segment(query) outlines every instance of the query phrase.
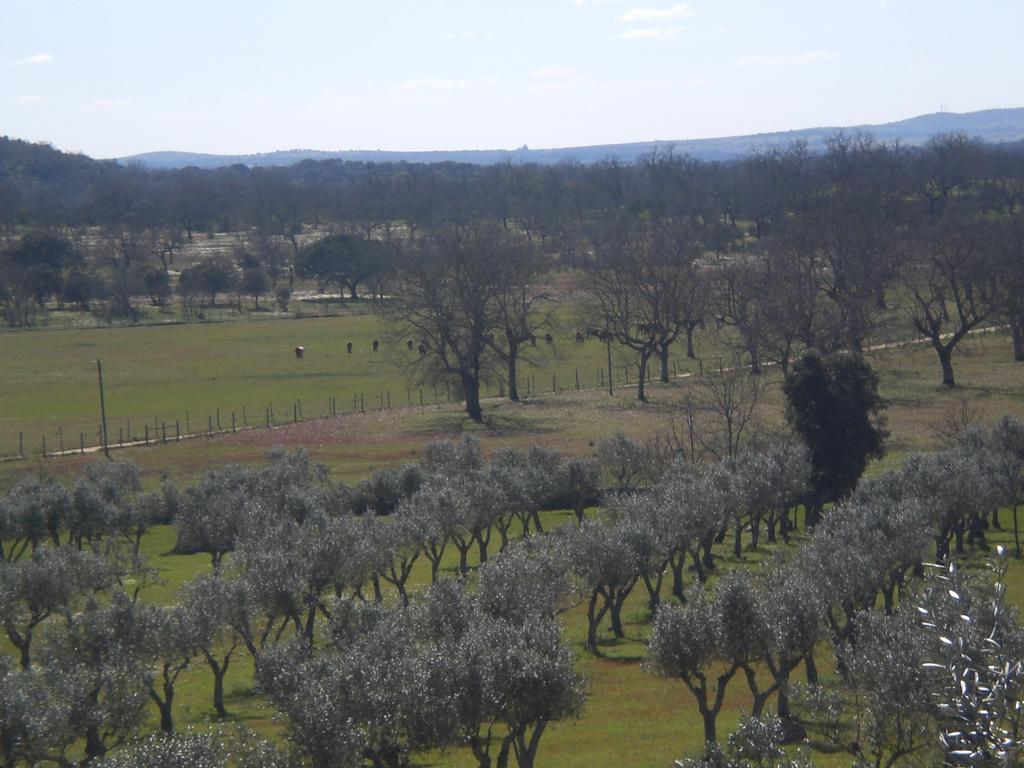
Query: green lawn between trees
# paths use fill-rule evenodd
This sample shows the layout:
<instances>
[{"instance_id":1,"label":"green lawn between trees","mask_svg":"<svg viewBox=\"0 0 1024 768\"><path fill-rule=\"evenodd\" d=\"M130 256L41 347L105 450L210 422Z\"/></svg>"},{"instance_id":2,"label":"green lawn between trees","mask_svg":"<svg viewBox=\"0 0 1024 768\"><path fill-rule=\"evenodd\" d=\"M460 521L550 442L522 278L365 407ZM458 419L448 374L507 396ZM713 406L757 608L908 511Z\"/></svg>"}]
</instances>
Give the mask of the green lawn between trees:
<instances>
[{"instance_id":1,"label":"green lawn between trees","mask_svg":"<svg viewBox=\"0 0 1024 768\"><path fill-rule=\"evenodd\" d=\"M304 419L327 414L333 397L339 414L364 409L371 412L389 403L394 408L420 404L421 391L411 379L408 365L419 353L408 350L404 338L388 344L383 320L377 314L326 318L0 333L0 360L5 361L0 386L0 457L18 455L20 433L24 433L25 453L39 455L44 434L48 451L57 451L62 435L64 448L77 448L82 432L87 446L96 445L100 421L96 358L103 361L110 441L116 444L121 434L141 439L147 423L152 436L186 431L186 413L192 431L206 431L219 414L220 429L230 429L234 413L236 424L266 425L266 409L272 405L275 424L292 422L299 402ZM525 353L534 364L520 367L522 392L530 376L529 392L575 391L578 372L580 388L599 388L607 363L605 345L592 339L577 345L571 317L566 314L550 345L541 338ZM629 350L613 347L614 382L624 385L627 366L633 383L637 373ZM675 372L696 372L699 364L685 357L685 349L679 345L672 360ZM422 387L423 404L448 403L443 385ZM500 386L495 378L481 394L498 396ZM707 338L699 354L720 355ZM295 358L296 346L305 346L304 359ZM372 352L373 340L381 341L381 351Z\"/></svg>"},{"instance_id":2,"label":"green lawn between trees","mask_svg":"<svg viewBox=\"0 0 1024 768\"><path fill-rule=\"evenodd\" d=\"M345 392L340 385L380 385L373 372L394 371L391 363L363 354L362 373L343 374L345 340L369 342L379 330L374 317L337 320L46 333L45 352L38 333L7 334L0 338L5 368L1 379L4 423L51 424L89 412L94 395L94 358L102 355L108 368L108 401L114 419L122 402L142 410L169 403L162 413L172 418L171 391L200 412L217 398L248 392L261 403L269 390L289 402L291 387L303 386L304 409L319 392L324 412L329 391L336 388L340 412ZM624 614L628 639L615 643L605 630L602 660L584 654L585 614L578 607L564 615L566 630L590 683L588 705L581 720L554 727L542 741L539 763L546 766L595 765L666 766L675 758L699 751L702 735L699 717L680 682L656 678L640 669L649 617L640 591L633 592ZM366 477L371 467L411 460L425 441L469 429L483 438L485 451L505 443L547 442L572 453L592 453L591 441L618 428L640 438L664 428L673 406L693 380L654 389L653 405L636 405L625 390L612 399L597 391L541 395L528 405L490 404L491 424L484 427L467 425L456 404L392 414L384 418L368 414L329 422L355 432L377 429L375 441L345 440L329 432L322 444L309 446L314 459L328 461L337 477L351 482ZM929 350L897 350L880 354L872 361L882 378L883 393L890 401L890 465L910 451L933 447L932 428L957 405L958 394L938 388L934 359ZM300 438L304 425L253 435L228 436L118 454L140 462L148 486L167 471L187 483L204 467L232 460L256 461L268 445ZM959 363L964 394L982 422L1004 411L1024 415L1024 387L1010 358L1007 338L973 339ZM145 600L169 602L182 582L210 567L208 557L171 555L175 534L171 527L157 527L146 536L143 548L164 582L144 590ZM280 732L267 707L251 693L251 665L243 656L228 676L227 705L233 716L266 733ZM198 659L180 682L175 706L178 725L201 724L212 717L210 672ZM579 351L566 333L554 365L599 367L604 349L591 340ZM749 705L746 687L734 682L720 721L720 733L727 733ZM422 756L423 765L473 765L468 752ZM1011 602L1024 603L1024 567L1013 564L1008 585ZM91 457L47 461L44 467L55 475L69 476ZM765 422L779 423L780 394L773 388L763 406ZM37 464L25 462L3 466L0 488ZM752 568L769 551L765 549L738 562L722 549L726 567ZM571 513L546 513L547 527L572 522ZM846 765L848 758L814 756L821 765ZM307 358L296 362L291 348L300 342L307 347ZM422 561L413 577L422 585L430 576ZM66 373L39 374L58 359ZM132 378L117 384L115 370L133 370ZM991 536L992 543L1009 539L1004 531ZM975 553L971 560L981 563L985 554Z\"/></svg>"}]
</instances>

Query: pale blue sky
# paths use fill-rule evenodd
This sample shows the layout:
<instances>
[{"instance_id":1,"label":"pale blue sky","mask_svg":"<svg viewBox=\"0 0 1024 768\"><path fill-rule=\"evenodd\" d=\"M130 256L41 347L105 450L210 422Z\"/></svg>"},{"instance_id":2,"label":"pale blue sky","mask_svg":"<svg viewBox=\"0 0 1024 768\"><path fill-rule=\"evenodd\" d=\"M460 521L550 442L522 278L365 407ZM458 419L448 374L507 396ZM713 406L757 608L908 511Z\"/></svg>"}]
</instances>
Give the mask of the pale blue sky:
<instances>
[{"instance_id":1,"label":"pale blue sky","mask_svg":"<svg viewBox=\"0 0 1024 768\"><path fill-rule=\"evenodd\" d=\"M234 153L288 149L431 149L545 147L731 135L816 126L883 122L945 109L959 112L1024 104L1021 41L1024 0L774 0L534 0L474 2L467 0L294 0L290 2L195 0L0 0L0 133L103 157L166 149Z\"/></svg>"}]
</instances>

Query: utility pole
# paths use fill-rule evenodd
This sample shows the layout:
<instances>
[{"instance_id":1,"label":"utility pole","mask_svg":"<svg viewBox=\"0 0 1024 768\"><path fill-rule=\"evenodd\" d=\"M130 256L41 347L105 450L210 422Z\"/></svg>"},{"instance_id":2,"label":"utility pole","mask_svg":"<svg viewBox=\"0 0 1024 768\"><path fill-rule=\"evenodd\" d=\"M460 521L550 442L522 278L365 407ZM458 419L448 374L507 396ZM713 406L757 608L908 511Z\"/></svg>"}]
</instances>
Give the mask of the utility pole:
<instances>
[{"instance_id":1,"label":"utility pole","mask_svg":"<svg viewBox=\"0 0 1024 768\"><path fill-rule=\"evenodd\" d=\"M99 391L101 411L101 438L103 451L108 459L112 459L109 451L108 440L107 423L105 409L105 403L102 368L101 360L97 359L97 366L99 386Z\"/></svg>"},{"instance_id":2,"label":"utility pole","mask_svg":"<svg viewBox=\"0 0 1024 768\"><path fill-rule=\"evenodd\" d=\"M606 326L604 331L606 344L607 354L608 387L609 395L613 397L612 362L611 345L612 335L610 331L610 322L608 318L606 318Z\"/></svg>"}]
</instances>

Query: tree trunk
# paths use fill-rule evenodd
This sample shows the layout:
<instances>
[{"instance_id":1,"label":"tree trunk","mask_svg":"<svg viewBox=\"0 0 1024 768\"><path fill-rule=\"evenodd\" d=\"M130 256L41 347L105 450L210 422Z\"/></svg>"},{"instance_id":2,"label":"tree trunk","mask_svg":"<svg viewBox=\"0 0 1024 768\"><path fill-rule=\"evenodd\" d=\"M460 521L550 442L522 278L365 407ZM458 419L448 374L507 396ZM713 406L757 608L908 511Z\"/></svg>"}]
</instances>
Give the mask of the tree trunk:
<instances>
[{"instance_id":1,"label":"tree trunk","mask_svg":"<svg viewBox=\"0 0 1024 768\"><path fill-rule=\"evenodd\" d=\"M693 343L694 327L687 324L686 329L686 345L687 349L686 353L688 358L693 359L697 358L696 357Z\"/></svg>"},{"instance_id":2,"label":"tree trunk","mask_svg":"<svg viewBox=\"0 0 1024 768\"><path fill-rule=\"evenodd\" d=\"M509 400L516 402L520 400L518 391L517 380L518 344L511 334L507 334L509 348L507 368L508 370L508 380Z\"/></svg>"},{"instance_id":3,"label":"tree trunk","mask_svg":"<svg viewBox=\"0 0 1024 768\"><path fill-rule=\"evenodd\" d=\"M173 691L169 691L167 700L163 703L159 705L160 713L160 726L162 731L166 733L174 733L174 725L172 711L173 695Z\"/></svg>"},{"instance_id":4,"label":"tree trunk","mask_svg":"<svg viewBox=\"0 0 1024 768\"><path fill-rule=\"evenodd\" d=\"M465 374L461 376L461 381L465 398L465 410L470 419L478 423L482 422L482 413L479 393L480 385L479 378L471 374Z\"/></svg>"},{"instance_id":5,"label":"tree trunk","mask_svg":"<svg viewBox=\"0 0 1024 768\"><path fill-rule=\"evenodd\" d=\"M1011 312L1009 320L1011 335L1013 343L1014 357L1014 362L1024 362L1024 314L1017 312Z\"/></svg>"},{"instance_id":6,"label":"tree trunk","mask_svg":"<svg viewBox=\"0 0 1024 768\"><path fill-rule=\"evenodd\" d=\"M479 736L474 736L469 739L469 745L473 754L476 759L478 764L478 768L491 768L491 758L488 749L490 744L488 740L488 748L485 748L483 743Z\"/></svg>"},{"instance_id":7,"label":"tree trunk","mask_svg":"<svg viewBox=\"0 0 1024 768\"><path fill-rule=\"evenodd\" d=\"M1015 552L1015 556L1017 559L1021 559L1022 553L1019 534L1018 517L1019 504L1015 504L1013 508L1013 522L1014 532Z\"/></svg>"},{"instance_id":8,"label":"tree trunk","mask_svg":"<svg viewBox=\"0 0 1024 768\"><path fill-rule=\"evenodd\" d=\"M646 350L640 353L639 376L637 395L638 400L646 402L645 383L648 362L649 360L650 352Z\"/></svg>"},{"instance_id":9,"label":"tree trunk","mask_svg":"<svg viewBox=\"0 0 1024 768\"><path fill-rule=\"evenodd\" d=\"M622 639L625 637L621 619L621 611L624 600L628 594L629 590L621 590L618 592L610 591L608 598L611 628L614 635L617 639Z\"/></svg>"},{"instance_id":10,"label":"tree trunk","mask_svg":"<svg viewBox=\"0 0 1024 768\"><path fill-rule=\"evenodd\" d=\"M224 702L224 681L228 666L227 662L222 666L214 667L214 680L213 705L215 709L220 717L226 717L227 714Z\"/></svg>"},{"instance_id":11,"label":"tree trunk","mask_svg":"<svg viewBox=\"0 0 1024 768\"><path fill-rule=\"evenodd\" d=\"M482 531L477 533L476 538L478 545L478 557L480 565L488 561L488 548L490 537L490 529L488 529L488 533L486 537L483 536Z\"/></svg>"},{"instance_id":12,"label":"tree trunk","mask_svg":"<svg viewBox=\"0 0 1024 768\"><path fill-rule=\"evenodd\" d=\"M539 721L534 729L528 741L525 737L525 734L521 732L517 734L515 741L515 749L517 761L519 768L533 768L535 764L535 760L540 739L547 725L547 721Z\"/></svg>"},{"instance_id":13,"label":"tree trunk","mask_svg":"<svg viewBox=\"0 0 1024 768\"><path fill-rule=\"evenodd\" d=\"M32 630L28 629L25 634L16 645L18 649L20 658L20 666L23 671L28 671L31 666L31 658L30 654L31 644Z\"/></svg>"},{"instance_id":14,"label":"tree trunk","mask_svg":"<svg viewBox=\"0 0 1024 768\"><path fill-rule=\"evenodd\" d=\"M945 346L940 346L936 348L942 371L942 382L945 387L951 388L956 387L951 359L953 349Z\"/></svg>"},{"instance_id":15,"label":"tree trunk","mask_svg":"<svg viewBox=\"0 0 1024 768\"><path fill-rule=\"evenodd\" d=\"M607 603L599 610L596 609L599 593L595 588L592 593L588 606L588 622L587 649L596 655L598 654L597 641L597 632L600 622L608 608Z\"/></svg>"},{"instance_id":16,"label":"tree trunk","mask_svg":"<svg viewBox=\"0 0 1024 768\"><path fill-rule=\"evenodd\" d=\"M658 353L660 364L660 381L663 383L669 383L670 379L669 370L669 343L664 343L660 345Z\"/></svg>"},{"instance_id":17,"label":"tree trunk","mask_svg":"<svg viewBox=\"0 0 1024 768\"><path fill-rule=\"evenodd\" d=\"M672 595L678 599L681 603L685 602L684 570L686 561L686 551L679 551L670 558L670 566L672 574Z\"/></svg>"},{"instance_id":18,"label":"tree trunk","mask_svg":"<svg viewBox=\"0 0 1024 768\"><path fill-rule=\"evenodd\" d=\"M716 724L717 712L706 708L701 708L701 714L703 721L705 744L712 744L717 742Z\"/></svg>"},{"instance_id":19,"label":"tree trunk","mask_svg":"<svg viewBox=\"0 0 1024 768\"><path fill-rule=\"evenodd\" d=\"M813 650L805 654L804 658L806 677L808 684L813 685L817 685L819 681L819 677L814 656Z\"/></svg>"}]
</instances>

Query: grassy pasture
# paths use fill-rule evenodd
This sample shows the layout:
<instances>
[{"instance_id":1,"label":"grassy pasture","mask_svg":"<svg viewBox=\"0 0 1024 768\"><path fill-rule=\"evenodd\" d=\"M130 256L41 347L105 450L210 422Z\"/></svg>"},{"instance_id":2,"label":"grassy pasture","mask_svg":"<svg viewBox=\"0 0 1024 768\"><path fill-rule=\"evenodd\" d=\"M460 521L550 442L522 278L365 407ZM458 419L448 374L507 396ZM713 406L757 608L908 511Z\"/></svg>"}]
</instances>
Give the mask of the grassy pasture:
<instances>
[{"instance_id":1,"label":"grassy pasture","mask_svg":"<svg viewBox=\"0 0 1024 768\"><path fill-rule=\"evenodd\" d=\"M495 400L485 403L485 425L470 424L457 404L440 404L404 409L406 385L394 359L370 352L370 341L382 337L379 317L367 316L315 320L3 334L0 338L0 453L10 453L8 432L19 429L96 428L95 357L104 359L109 417L115 436L118 424L144 419L183 420L186 408L201 425L220 406L222 425L244 404L261 419L265 403L274 402L278 422L290 419L292 402L302 397L305 418L326 412L328 396L337 397L339 417L120 452L142 465L147 486L169 473L185 484L208 467L230 461L256 463L271 445L306 446L314 458L329 464L334 477L354 483L377 467L415 460L425 441L473 432L482 438L485 450L537 442L574 454L593 453L593 442L618 429L640 439L665 432L682 396L696 386L696 377L651 387L651 404L636 403L633 389L617 388L613 397L595 386L596 369L604 364L604 347L593 340L577 348L570 325L558 335L553 350L540 341L536 350L550 354L537 364L538 392L521 405ZM650 676L640 666L649 627L642 585L631 596L624 611L627 639L617 642L602 632L602 659L584 654L585 610L577 606L564 615L567 634L590 681L587 708L581 720L552 728L542 742L539 763L546 766L604 765L667 766L675 758L700 750L701 722L682 683ZM912 451L936 446L935 430L964 396L982 424L1007 411L1024 418L1024 381L1004 336L971 338L954 359L961 388L953 393L940 387L934 352L921 346L887 350L872 355L889 405L889 457L870 471L877 471ZM173 556L174 530L160 526L147 536L143 546L162 581L143 590L146 600L169 602L183 582L210 567L206 556ZM233 716L270 735L281 732L269 709L252 691L252 664L243 653L236 657L227 681L227 705ZM211 675L201 660L196 660L180 681L175 707L178 726L212 720ZM54 475L70 477L94 456L0 464L0 490L24 472L42 466ZM750 703L742 679L733 680L718 729L725 735ZM776 372L767 372L769 387L759 415L769 427L782 425L782 401ZM458 750L423 756L421 765L472 766L469 754ZM1017 605L1024 604L1024 566L1012 567L1008 593ZM722 549L724 567L754 567L770 550L763 549L738 561ZM390 386L394 410L376 411L370 394ZM571 376L576 368L590 372L590 388L576 393ZM540 385L553 372L573 388L555 393ZM351 414L351 394L365 391L367 412ZM545 528L571 522L571 515L555 512L545 515ZM847 758L814 756L816 765L846 765ZM429 578L425 563L419 563L413 579L423 585ZM299 343L307 347L305 360L296 361L291 349ZM1008 531L993 533L992 542L1008 541ZM343 348L350 339L357 349L350 357ZM983 563L985 553L973 553L972 563ZM455 570L454 553L449 552L448 569Z\"/></svg>"},{"instance_id":2,"label":"grassy pasture","mask_svg":"<svg viewBox=\"0 0 1024 768\"><path fill-rule=\"evenodd\" d=\"M584 604L574 607L563 615L567 635L588 682L588 702L582 718L557 725L544 736L538 764L558 768L582 765L612 765L663 768L679 757L699 753L703 737L702 724L691 699L680 682L651 675L642 668L644 645L649 629L646 591L639 584L628 600L623 615L627 638L616 641L606 625L602 629L600 659L583 652L587 621ZM143 591L144 599L160 602L171 601L182 582L211 568L206 555L182 556L171 554L175 533L169 526L154 528L143 543L150 565L160 570L161 582ZM252 690L252 662L243 652L237 656L226 681L226 701L230 716L271 737L280 736L281 725L272 719L272 711ZM212 678L204 662L196 660L179 681L175 712L178 725L199 725L217 718L211 706ZM749 691L739 676L731 683L719 724L720 734L727 734L750 705ZM727 543L715 549L722 559L719 568L755 568L774 551L766 546L735 559ZM468 750L450 750L421 756L415 765L472 767L476 764ZM1016 565L1010 570L1009 597L1019 606L1024 600L1024 566ZM575 523L569 512L549 512L542 515L546 530ZM425 586L429 580L429 565L421 559L412 576L413 588ZM849 764L849 758L814 754L814 765L841 766ZM817 656L821 673L826 676L832 673L826 642ZM457 573L457 557L451 547L446 555L445 572L450 575ZM971 552L968 567L979 568L985 564L985 552ZM1007 530L992 533L990 543L1010 543L1011 533ZM155 730L159 723L153 708L149 725ZM789 548L800 546L798 537Z\"/></svg>"},{"instance_id":3,"label":"grassy pasture","mask_svg":"<svg viewBox=\"0 0 1024 768\"><path fill-rule=\"evenodd\" d=\"M376 315L367 314L330 318L0 333L0 457L18 455L19 433L23 433L26 454L40 454L44 435L48 451L78 447L82 432L87 446L97 445L100 419L96 359L103 361L110 441L115 444L121 435L141 440L148 424L151 436L187 431L205 432L211 426L229 430L232 424L266 425L266 408L272 407L275 424L293 422L297 406L305 419L327 414L332 396L339 414L357 410L376 411L389 402L392 408L420 404L421 392L411 379L408 365L419 353L406 349L405 339L387 345L383 319ZM567 318L552 345L539 338L536 347L529 347L520 376L522 391L547 393L576 387L577 371L581 388L598 388L598 372L606 367L606 348L594 339L577 345L571 320ZM616 383L625 383L625 370L634 360L627 350L612 347ZM448 403L445 388L422 387L423 404ZM679 373L697 369L680 347L673 361ZM498 396L497 377L482 394ZM304 360L295 359L294 347L306 346ZM372 352L372 341L381 340L381 352ZM354 352L345 351L350 341Z\"/></svg>"}]
</instances>

